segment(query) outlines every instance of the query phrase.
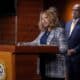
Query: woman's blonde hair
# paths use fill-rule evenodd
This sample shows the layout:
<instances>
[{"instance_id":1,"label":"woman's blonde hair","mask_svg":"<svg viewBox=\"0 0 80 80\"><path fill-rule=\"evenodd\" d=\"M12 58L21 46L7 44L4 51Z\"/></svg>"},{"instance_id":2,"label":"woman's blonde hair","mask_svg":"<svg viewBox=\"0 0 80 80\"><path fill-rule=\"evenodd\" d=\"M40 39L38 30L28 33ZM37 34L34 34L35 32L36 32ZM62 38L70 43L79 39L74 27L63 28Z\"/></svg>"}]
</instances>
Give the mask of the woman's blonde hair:
<instances>
[{"instance_id":1,"label":"woman's blonde hair","mask_svg":"<svg viewBox=\"0 0 80 80\"><path fill-rule=\"evenodd\" d=\"M43 31L44 29L41 22L41 18L43 13L45 13L45 11L41 11L40 13L38 25L40 30Z\"/></svg>"},{"instance_id":2,"label":"woman's blonde hair","mask_svg":"<svg viewBox=\"0 0 80 80\"><path fill-rule=\"evenodd\" d=\"M50 25L52 27L58 27L59 25L59 20L56 8L54 7L50 7L47 11L47 13L49 17L52 21Z\"/></svg>"},{"instance_id":3,"label":"woman's blonde hair","mask_svg":"<svg viewBox=\"0 0 80 80\"><path fill-rule=\"evenodd\" d=\"M56 8L50 8L45 11L41 11L39 20L39 24L38 24L40 29L43 29L43 27L41 22L41 18L42 14L45 14L49 17L50 23L48 27L54 28L55 27L59 26L59 20L57 14Z\"/></svg>"}]
</instances>

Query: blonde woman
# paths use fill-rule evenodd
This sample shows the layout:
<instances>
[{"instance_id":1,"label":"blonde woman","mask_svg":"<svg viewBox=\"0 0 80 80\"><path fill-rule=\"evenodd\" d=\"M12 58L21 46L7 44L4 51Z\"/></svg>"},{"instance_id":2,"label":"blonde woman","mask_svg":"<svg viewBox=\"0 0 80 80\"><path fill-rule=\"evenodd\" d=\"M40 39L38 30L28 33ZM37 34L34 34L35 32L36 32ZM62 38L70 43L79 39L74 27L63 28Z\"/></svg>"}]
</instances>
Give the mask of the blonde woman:
<instances>
[{"instance_id":1,"label":"blonde woman","mask_svg":"<svg viewBox=\"0 0 80 80\"><path fill-rule=\"evenodd\" d=\"M42 78L42 80L64 80L65 78L64 72L65 70L65 62L64 55L66 52L67 48L67 44L65 39L64 30L64 29L59 26L61 26L57 15L57 12L54 10L56 10L54 7L53 12L49 11L51 10L47 10L47 11L42 13L41 17L40 22L41 27L44 27L45 30L43 35L41 36L40 40L40 44L53 45L57 45L59 48L59 54L55 55L50 55L52 54L47 53L44 55L40 55L40 71Z\"/></svg>"},{"instance_id":2,"label":"blonde woman","mask_svg":"<svg viewBox=\"0 0 80 80\"><path fill-rule=\"evenodd\" d=\"M60 51L59 50L59 54L55 55L49 54L51 53L46 53L42 55L39 56L38 61L38 65L39 63L38 68L38 70L42 78L42 80L63 80L64 78L64 55L62 55L66 52L67 48L66 42L64 34L64 29L61 28L59 24L59 19L58 21L57 13L56 13L54 9L53 12L53 13L48 10L44 11L43 10L40 14L39 25L40 32L41 31L39 35L34 41L27 43L24 44L27 45L51 45L55 46L54 45L58 46Z\"/></svg>"}]
</instances>

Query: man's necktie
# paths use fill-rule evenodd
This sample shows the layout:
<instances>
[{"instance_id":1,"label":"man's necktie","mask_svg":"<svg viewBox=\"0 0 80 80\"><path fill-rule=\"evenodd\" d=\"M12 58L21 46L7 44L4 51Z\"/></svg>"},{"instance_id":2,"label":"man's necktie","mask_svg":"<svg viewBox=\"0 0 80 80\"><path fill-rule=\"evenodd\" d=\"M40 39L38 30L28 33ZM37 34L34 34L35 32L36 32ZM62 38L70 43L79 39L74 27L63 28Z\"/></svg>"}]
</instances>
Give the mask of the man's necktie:
<instances>
[{"instance_id":1,"label":"man's necktie","mask_svg":"<svg viewBox=\"0 0 80 80\"><path fill-rule=\"evenodd\" d=\"M70 36L76 24L76 21L74 19L71 25L69 36Z\"/></svg>"}]
</instances>

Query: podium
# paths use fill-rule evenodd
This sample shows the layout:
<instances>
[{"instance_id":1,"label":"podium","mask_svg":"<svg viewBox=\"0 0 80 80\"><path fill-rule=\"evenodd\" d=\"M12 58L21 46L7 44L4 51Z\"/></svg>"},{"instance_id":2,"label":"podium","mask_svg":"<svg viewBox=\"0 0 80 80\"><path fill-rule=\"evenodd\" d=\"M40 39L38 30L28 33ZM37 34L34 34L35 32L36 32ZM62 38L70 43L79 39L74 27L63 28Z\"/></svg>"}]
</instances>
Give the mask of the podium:
<instances>
[{"instance_id":1,"label":"podium","mask_svg":"<svg viewBox=\"0 0 80 80\"><path fill-rule=\"evenodd\" d=\"M15 47L14 46L10 46L10 45L0 45L0 64L4 66L0 70L2 70L3 68L4 72L0 74L4 74L2 75L3 76L3 79L0 79L0 80L15 80L15 55L13 55L13 52L15 49L14 49ZM1 77L1 75L0 76ZM3 65L4 64L4 65Z\"/></svg>"},{"instance_id":2,"label":"podium","mask_svg":"<svg viewBox=\"0 0 80 80\"><path fill-rule=\"evenodd\" d=\"M4 62L5 67L4 65L4 69L5 77L4 75L5 79L3 80L42 80L39 78L41 78L39 74L38 76L36 72L37 66L37 59L38 55L42 54L40 55L42 55L46 53L52 54L56 54L58 52L58 48L55 46L56 47L52 46L22 46L8 45L0 45L0 64L3 64Z\"/></svg>"}]
</instances>

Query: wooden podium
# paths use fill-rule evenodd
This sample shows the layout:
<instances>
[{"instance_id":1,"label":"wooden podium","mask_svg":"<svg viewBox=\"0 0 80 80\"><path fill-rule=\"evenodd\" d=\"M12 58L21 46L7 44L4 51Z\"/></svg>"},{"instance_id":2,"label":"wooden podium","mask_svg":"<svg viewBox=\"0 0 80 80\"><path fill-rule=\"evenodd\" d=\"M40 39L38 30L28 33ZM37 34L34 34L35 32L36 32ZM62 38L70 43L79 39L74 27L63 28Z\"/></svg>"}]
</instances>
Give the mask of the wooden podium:
<instances>
[{"instance_id":1,"label":"wooden podium","mask_svg":"<svg viewBox=\"0 0 80 80\"><path fill-rule=\"evenodd\" d=\"M4 76L3 74L4 78L0 80L15 80L15 55L13 55L13 53L15 49L15 47L14 46L6 45L0 45L0 64L4 64L3 68L4 66L4 71L5 75Z\"/></svg>"},{"instance_id":2,"label":"wooden podium","mask_svg":"<svg viewBox=\"0 0 80 80\"><path fill-rule=\"evenodd\" d=\"M43 53L46 54L44 53L56 54L58 52L58 48L55 46L56 47L52 46L22 46L8 45L0 45L0 64L3 64L3 62L5 66L4 67L5 79L3 80L40 80L40 76L39 75L38 76L36 72L37 64L37 58L39 54L43 55Z\"/></svg>"}]
</instances>

